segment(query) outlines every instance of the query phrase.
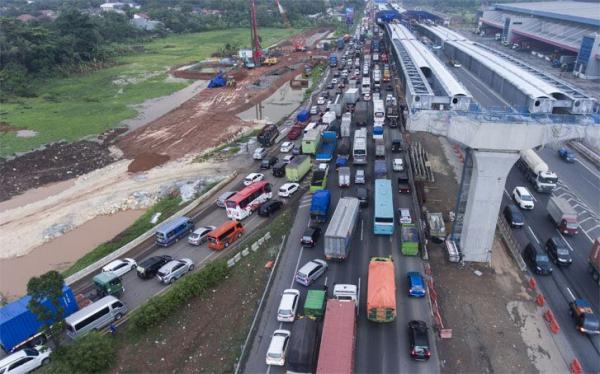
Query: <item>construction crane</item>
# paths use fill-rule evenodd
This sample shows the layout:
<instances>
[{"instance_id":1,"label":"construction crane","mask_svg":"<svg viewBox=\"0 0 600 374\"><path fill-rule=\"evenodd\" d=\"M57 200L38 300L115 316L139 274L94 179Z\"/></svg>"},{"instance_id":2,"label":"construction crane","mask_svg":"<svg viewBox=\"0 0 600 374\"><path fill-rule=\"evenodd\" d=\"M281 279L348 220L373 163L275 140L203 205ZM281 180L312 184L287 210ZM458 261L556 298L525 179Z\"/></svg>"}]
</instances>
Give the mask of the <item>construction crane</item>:
<instances>
[{"instance_id":1,"label":"construction crane","mask_svg":"<svg viewBox=\"0 0 600 374\"><path fill-rule=\"evenodd\" d=\"M293 46L295 51L305 51L305 39L300 36L296 37L292 40ZM276 2L277 7L281 15L284 24L287 28L291 28L291 25L287 16L287 14L285 10L282 6L280 2L280 0L275 0Z\"/></svg>"},{"instance_id":2,"label":"construction crane","mask_svg":"<svg viewBox=\"0 0 600 374\"><path fill-rule=\"evenodd\" d=\"M282 17L284 25L288 27L288 28L292 26L291 25L288 18L285 10L282 6L279 0L275 0L279 11Z\"/></svg>"},{"instance_id":3,"label":"construction crane","mask_svg":"<svg viewBox=\"0 0 600 374\"><path fill-rule=\"evenodd\" d=\"M249 0L250 9L251 25L251 38L252 52L252 56L255 66L260 66L261 60L263 54L258 33L257 21L256 16L256 4L255 0Z\"/></svg>"}]
</instances>

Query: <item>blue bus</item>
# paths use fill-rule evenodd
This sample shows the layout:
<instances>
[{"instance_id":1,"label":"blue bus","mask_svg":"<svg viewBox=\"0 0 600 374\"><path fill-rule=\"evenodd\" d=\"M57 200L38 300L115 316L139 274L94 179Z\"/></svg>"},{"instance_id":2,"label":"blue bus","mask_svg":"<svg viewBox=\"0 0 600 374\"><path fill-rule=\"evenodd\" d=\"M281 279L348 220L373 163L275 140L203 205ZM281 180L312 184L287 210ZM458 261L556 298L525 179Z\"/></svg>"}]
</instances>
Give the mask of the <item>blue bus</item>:
<instances>
[{"instance_id":1,"label":"blue bus","mask_svg":"<svg viewBox=\"0 0 600 374\"><path fill-rule=\"evenodd\" d=\"M157 245L167 247L193 231L194 229L194 225L193 221L189 218L184 216L180 216L182 217L175 218L161 225L156 231L155 236L155 240Z\"/></svg>"},{"instance_id":2,"label":"blue bus","mask_svg":"<svg viewBox=\"0 0 600 374\"><path fill-rule=\"evenodd\" d=\"M392 235L394 231L394 212L391 180L385 179L375 179L375 193L374 226L374 234L379 235Z\"/></svg>"}]
</instances>

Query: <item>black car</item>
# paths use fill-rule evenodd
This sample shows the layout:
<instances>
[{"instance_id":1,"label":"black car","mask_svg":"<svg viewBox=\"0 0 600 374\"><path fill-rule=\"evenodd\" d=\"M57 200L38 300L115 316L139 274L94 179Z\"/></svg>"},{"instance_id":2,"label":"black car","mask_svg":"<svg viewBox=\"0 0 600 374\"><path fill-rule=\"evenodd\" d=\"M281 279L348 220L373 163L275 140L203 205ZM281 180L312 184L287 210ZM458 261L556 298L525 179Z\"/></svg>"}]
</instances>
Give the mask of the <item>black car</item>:
<instances>
[{"instance_id":1,"label":"black car","mask_svg":"<svg viewBox=\"0 0 600 374\"><path fill-rule=\"evenodd\" d=\"M548 239L546 243L546 250L550 258L556 265L563 266L567 266L571 265L573 261L571 255L570 251L567 244L563 238L559 236L555 236Z\"/></svg>"},{"instance_id":2,"label":"black car","mask_svg":"<svg viewBox=\"0 0 600 374\"><path fill-rule=\"evenodd\" d=\"M261 163L260 168L263 169L268 169L270 168L278 162L278 158L273 156L274 157L267 158L262 160Z\"/></svg>"},{"instance_id":3,"label":"black car","mask_svg":"<svg viewBox=\"0 0 600 374\"><path fill-rule=\"evenodd\" d=\"M519 208L517 208L514 204L510 203L504 208L503 213L509 225L513 228L522 228L524 224L524 217Z\"/></svg>"},{"instance_id":4,"label":"black car","mask_svg":"<svg viewBox=\"0 0 600 374\"><path fill-rule=\"evenodd\" d=\"M301 147L299 145L295 144L291 151L292 155L300 155L301 153Z\"/></svg>"},{"instance_id":5,"label":"black car","mask_svg":"<svg viewBox=\"0 0 600 374\"><path fill-rule=\"evenodd\" d=\"M394 153L398 153L402 152L402 140L400 139L394 139L392 140L391 151Z\"/></svg>"},{"instance_id":6,"label":"black car","mask_svg":"<svg viewBox=\"0 0 600 374\"><path fill-rule=\"evenodd\" d=\"M326 85L327 90L328 89L332 89L334 88L334 84L330 82Z\"/></svg>"},{"instance_id":7,"label":"black car","mask_svg":"<svg viewBox=\"0 0 600 374\"><path fill-rule=\"evenodd\" d=\"M536 242L533 242L528 244L523 252L523 257L525 261L536 274L545 275L550 275L553 270L551 266L550 261L546 252L542 249L541 245Z\"/></svg>"},{"instance_id":8,"label":"black car","mask_svg":"<svg viewBox=\"0 0 600 374\"><path fill-rule=\"evenodd\" d=\"M259 207L258 214L261 216L266 217L270 216L270 215L283 207L283 202L279 200L269 200L263 204Z\"/></svg>"},{"instance_id":9,"label":"black car","mask_svg":"<svg viewBox=\"0 0 600 374\"><path fill-rule=\"evenodd\" d=\"M428 336L428 328L426 322L418 320L413 320L408 323L409 332L409 336L410 354L411 358L415 360L428 360L431 355Z\"/></svg>"},{"instance_id":10,"label":"black car","mask_svg":"<svg viewBox=\"0 0 600 374\"><path fill-rule=\"evenodd\" d=\"M368 189L365 187L357 187L356 190L356 198L358 198L360 202L360 207L367 207L368 205L368 200L369 196Z\"/></svg>"},{"instance_id":11,"label":"black car","mask_svg":"<svg viewBox=\"0 0 600 374\"><path fill-rule=\"evenodd\" d=\"M317 227L310 227L305 230L305 231L301 239L301 244L306 247L314 247L321 233L321 228Z\"/></svg>"},{"instance_id":12,"label":"black car","mask_svg":"<svg viewBox=\"0 0 600 374\"><path fill-rule=\"evenodd\" d=\"M160 268L167 263L172 260L172 257L168 255L163 255L157 256L150 257L144 260L138 264L137 269L137 276L143 279L148 279L154 277Z\"/></svg>"}]
</instances>

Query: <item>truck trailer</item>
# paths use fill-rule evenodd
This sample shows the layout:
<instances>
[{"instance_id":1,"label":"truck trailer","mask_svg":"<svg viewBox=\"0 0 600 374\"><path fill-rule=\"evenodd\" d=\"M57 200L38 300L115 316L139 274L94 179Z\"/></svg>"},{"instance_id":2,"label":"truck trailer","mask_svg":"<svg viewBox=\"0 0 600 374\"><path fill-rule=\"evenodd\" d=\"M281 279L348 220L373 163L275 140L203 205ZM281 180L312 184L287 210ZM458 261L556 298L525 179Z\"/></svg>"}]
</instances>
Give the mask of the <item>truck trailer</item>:
<instances>
[{"instance_id":1,"label":"truck trailer","mask_svg":"<svg viewBox=\"0 0 600 374\"><path fill-rule=\"evenodd\" d=\"M302 145L302 153L307 154L315 154L319 146L321 139L321 133L319 129L313 128L313 129L306 131L303 137L301 147Z\"/></svg>"},{"instance_id":2,"label":"truck trailer","mask_svg":"<svg viewBox=\"0 0 600 374\"><path fill-rule=\"evenodd\" d=\"M352 114L349 112L347 112L342 115L340 130L340 133L341 137L350 137L351 133L351 126Z\"/></svg>"},{"instance_id":3,"label":"truck trailer","mask_svg":"<svg viewBox=\"0 0 600 374\"><path fill-rule=\"evenodd\" d=\"M556 196L552 196L548 201L546 208L551 219L555 224L560 232L567 235L576 235L578 232L578 218L577 213L567 200L561 197Z\"/></svg>"},{"instance_id":4,"label":"truck trailer","mask_svg":"<svg viewBox=\"0 0 600 374\"><path fill-rule=\"evenodd\" d=\"M328 216L328 212L331 198L331 194L329 190L323 189L325 190L319 190L314 192L312 196L311 202L310 213L311 220L322 223L327 221Z\"/></svg>"},{"instance_id":5,"label":"truck trailer","mask_svg":"<svg viewBox=\"0 0 600 374\"><path fill-rule=\"evenodd\" d=\"M287 360L287 371L293 373L314 373L316 368L318 353L319 341L318 326L318 322L309 318L304 318L294 321L293 339L290 340L288 349Z\"/></svg>"},{"instance_id":6,"label":"truck trailer","mask_svg":"<svg viewBox=\"0 0 600 374\"><path fill-rule=\"evenodd\" d=\"M298 182L310 171L311 167L311 160L309 156L303 155L297 156L288 163L285 170L288 181L293 182Z\"/></svg>"},{"instance_id":7,"label":"truck trailer","mask_svg":"<svg viewBox=\"0 0 600 374\"><path fill-rule=\"evenodd\" d=\"M321 136L320 144L317 150L315 160L321 162L327 162L331 161L336 148L337 142L337 134L332 131L324 131Z\"/></svg>"},{"instance_id":8,"label":"truck trailer","mask_svg":"<svg viewBox=\"0 0 600 374\"><path fill-rule=\"evenodd\" d=\"M317 370L317 374L352 374L354 371L354 357L356 334L356 309L354 301L346 301L331 299L327 302L326 312L323 326Z\"/></svg>"},{"instance_id":9,"label":"truck trailer","mask_svg":"<svg viewBox=\"0 0 600 374\"><path fill-rule=\"evenodd\" d=\"M324 240L324 252L327 260L344 260L349 254L351 238L358 219L359 209L359 199L352 197L342 197L339 201L335 211L325 233Z\"/></svg>"},{"instance_id":10,"label":"truck trailer","mask_svg":"<svg viewBox=\"0 0 600 374\"><path fill-rule=\"evenodd\" d=\"M379 322L393 322L396 318L396 293L394 263L391 257L374 257L370 259L368 274L367 317L370 321Z\"/></svg>"},{"instance_id":11,"label":"truck trailer","mask_svg":"<svg viewBox=\"0 0 600 374\"><path fill-rule=\"evenodd\" d=\"M532 184L536 191L548 193L552 192L557 187L558 177L554 172L550 171L548 166L537 154L534 150L530 149L528 150L520 151L520 158L516 165L524 172L528 181Z\"/></svg>"}]
</instances>

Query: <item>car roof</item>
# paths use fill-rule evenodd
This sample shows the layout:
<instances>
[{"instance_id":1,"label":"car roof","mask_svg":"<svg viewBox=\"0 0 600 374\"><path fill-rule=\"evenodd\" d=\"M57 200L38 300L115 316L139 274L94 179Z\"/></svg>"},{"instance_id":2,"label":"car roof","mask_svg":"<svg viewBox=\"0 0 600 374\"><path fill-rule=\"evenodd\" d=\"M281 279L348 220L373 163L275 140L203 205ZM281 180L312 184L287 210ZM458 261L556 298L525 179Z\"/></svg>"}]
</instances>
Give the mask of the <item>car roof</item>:
<instances>
[{"instance_id":1,"label":"car roof","mask_svg":"<svg viewBox=\"0 0 600 374\"><path fill-rule=\"evenodd\" d=\"M276 331L273 336L270 343L268 350L268 352L281 352L283 348L283 346L285 339L290 335L286 336L280 335L275 335Z\"/></svg>"},{"instance_id":2,"label":"car roof","mask_svg":"<svg viewBox=\"0 0 600 374\"><path fill-rule=\"evenodd\" d=\"M515 190L519 191L520 194L529 194L530 196L530 193L526 187L521 186L517 186L516 188L515 186Z\"/></svg>"},{"instance_id":3,"label":"car roof","mask_svg":"<svg viewBox=\"0 0 600 374\"><path fill-rule=\"evenodd\" d=\"M291 308L294 302L294 300L298 298L300 296L297 294L287 293L283 293L282 298L280 303L280 307L287 308Z\"/></svg>"},{"instance_id":4,"label":"car roof","mask_svg":"<svg viewBox=\"0 0 600 374\"><path fill-rule=\"evenodd\" d=\"M407 275L408 277L412 283L418 283L422 284L423 279L420 273L418 272L408 272Z\"/></svg>"}]
</instances>

